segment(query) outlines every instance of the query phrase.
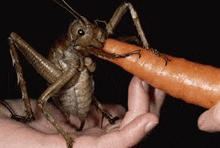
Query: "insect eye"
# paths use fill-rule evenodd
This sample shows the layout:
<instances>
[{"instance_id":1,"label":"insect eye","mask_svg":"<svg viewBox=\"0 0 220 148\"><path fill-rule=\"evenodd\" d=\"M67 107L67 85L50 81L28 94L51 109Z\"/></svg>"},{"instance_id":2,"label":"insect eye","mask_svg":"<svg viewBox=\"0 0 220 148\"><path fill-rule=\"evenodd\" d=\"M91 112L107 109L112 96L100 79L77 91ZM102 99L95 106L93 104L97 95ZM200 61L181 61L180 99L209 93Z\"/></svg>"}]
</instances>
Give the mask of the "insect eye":
<instances>
[{"instance_id":1,"label":"insect eye","mask_svg":"<svg viewBox=\"0 0 220 148\"><path fill-rule=\"evenodd\" d=\"M78 34L82 36L83 35L86 33L81 29L79 29L78 32Z\"/></svg>"}]
</instances>

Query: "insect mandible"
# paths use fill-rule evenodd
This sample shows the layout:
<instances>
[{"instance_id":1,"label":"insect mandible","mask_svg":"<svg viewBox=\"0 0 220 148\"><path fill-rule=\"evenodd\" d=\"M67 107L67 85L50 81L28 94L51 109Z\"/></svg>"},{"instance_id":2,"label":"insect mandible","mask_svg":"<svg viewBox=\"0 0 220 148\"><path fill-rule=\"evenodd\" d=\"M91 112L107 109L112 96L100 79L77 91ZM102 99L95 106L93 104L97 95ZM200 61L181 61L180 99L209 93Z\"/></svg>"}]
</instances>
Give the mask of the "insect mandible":
<instances>
[{"instance_id":1,"label":"insect mandible","mask_svg":"<svg viewBox=\"0 0 220 148\"><path fill-rule=\"evenodd\" d=\"M107 38L111 34L126 11L129 10L134 23L141 40L144 48L149 49L149 45L142 28L138 16L131 3L122 3L117 9L110 20L106 25L105 29L101 29L96 23L92 23L73 9L63 0L53 0L73 15L76 19L71 23L65 36L61 42L56 42L49 54L49 59L45 58L41 55L17 34L13 32L10 35L9 39L10 51L14 66L16 70L19 85L20 85L22 96L26 110L26 116L21 116L13 114L11 118L24 122L30 121L34 119L34 115L32 111L22 71L17 52L16 49L20 50L25 57L42 77L50 84L46 90L41 95L38 100L38 105L47 119L51 122L61 135L63 136L67 143L68 148L72 147L73 140L68 133L63 130L50 114L45 107L45 105L49 98L52 98L57 107L64 113L67 118L71 115L77 115L81 121L81 125L78 130L83 130L84 123L92 101L92 99L103 114L103 116L107 118L112 125L117 118L118 117L113 118L109 112L101 105L93 95L94 87L94 83L91 77L91 73L95 71L95 63L88 56L89 54L98 55L108 58L123 58L135 54L140 54L139 50L124 54L111 54L103 51L102 48ZM150 49L156 54L161 55L158 51Z\"/></svg>"}]
</instances>

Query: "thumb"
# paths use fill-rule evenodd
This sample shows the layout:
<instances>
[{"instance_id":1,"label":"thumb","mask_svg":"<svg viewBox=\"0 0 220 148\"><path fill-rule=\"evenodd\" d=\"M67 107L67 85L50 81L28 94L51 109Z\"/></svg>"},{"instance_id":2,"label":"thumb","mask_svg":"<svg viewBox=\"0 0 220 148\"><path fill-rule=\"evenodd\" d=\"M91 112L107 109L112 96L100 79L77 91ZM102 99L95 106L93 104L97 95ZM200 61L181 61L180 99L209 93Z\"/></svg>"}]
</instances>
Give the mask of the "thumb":
<instances>
[{"instance_id":1,"label":"thumb","mask_svg":"<svg viewBox=\"0 0 220 148\"><path fill-rule=\"evenodd\" d=\"M198 121L198 125L199 129L204 131L211 132L216 132L220 131L220 125L219 127L220 123L220 102L218 102L215 106L210 109L206 111L199 117Z\"/></svg>"}]
</instances>

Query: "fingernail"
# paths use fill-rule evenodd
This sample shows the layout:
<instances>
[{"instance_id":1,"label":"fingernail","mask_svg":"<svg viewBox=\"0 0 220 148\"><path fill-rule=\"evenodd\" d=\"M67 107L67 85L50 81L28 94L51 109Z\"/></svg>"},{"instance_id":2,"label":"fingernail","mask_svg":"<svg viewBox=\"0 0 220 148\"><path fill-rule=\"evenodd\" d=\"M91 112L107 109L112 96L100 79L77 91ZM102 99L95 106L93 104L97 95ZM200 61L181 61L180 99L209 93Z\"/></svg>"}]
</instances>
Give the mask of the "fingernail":
<instances>
[{"instance_id":1,"label":"fingernail","mask_svg":"<svg viewBox=\"0 0 220 148\"><path fill-rule=\"evenodd\" d=\"M152 130L158 123L159 122L151 122L147 123L145 128L145 132L148 132Z\"/></svg>"}]
</instances>

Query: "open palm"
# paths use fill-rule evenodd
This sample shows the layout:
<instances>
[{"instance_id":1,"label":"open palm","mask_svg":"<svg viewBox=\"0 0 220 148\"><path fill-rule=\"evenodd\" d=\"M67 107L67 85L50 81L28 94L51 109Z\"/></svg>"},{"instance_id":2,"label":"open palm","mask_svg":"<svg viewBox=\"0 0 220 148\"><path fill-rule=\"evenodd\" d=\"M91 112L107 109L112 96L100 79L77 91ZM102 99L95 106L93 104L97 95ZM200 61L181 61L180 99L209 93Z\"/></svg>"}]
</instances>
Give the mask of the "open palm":
<instances>
[{"instance_id":1,"label":"open palm","mask_svg":"<svg viewBox=\"0 0 220 148\"><path fill-rule=\"evenodd\" d=\"M69 133L73 133L72 137L74 138L73 147L79 148L80 147L87 147L106 148L110 147L123 148L134 146L152 129L158 124L158 118L155 114L149 112L150 108L148 90L148 85L136 77L134 77L130 83L128 95L128 112L121 105L105 105L105 106L113 116L119 116L121 119L117 121L115 125L110 125L107 120L102 121L102 115L93 105L90 110L84 129L80 132L76 131L80 124L79 118L72 116L70 119L71 124L67 123L65 118L59 110L51 104L47 103L47 108L49 111L63 128ZM31 101L36 120L32 122L25 124L10 119L10 113L4 107L0 106L0 130L2 131L0 134L0 147L14 147L19 148L30 147L35 148L39 147L44 148L66 148L66 143L62 136L57 131L50 122L48 122L37 106L37 102L34 100ZM22 101L17 100L7 100L11 107L19 114L23 114L24 109ZM163 92L155 88L155 99L163 101L165 96Z\"/></svg>"}]
</instances>

